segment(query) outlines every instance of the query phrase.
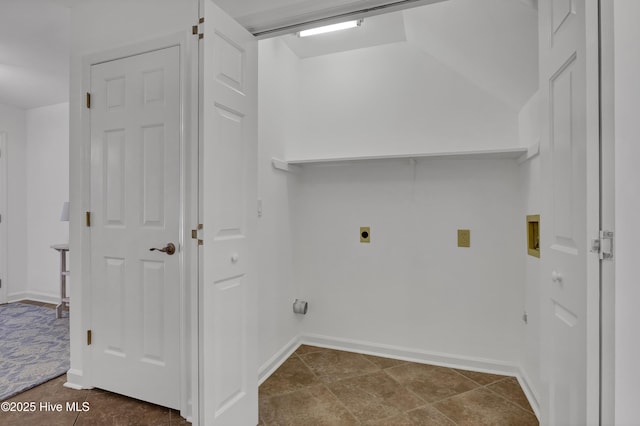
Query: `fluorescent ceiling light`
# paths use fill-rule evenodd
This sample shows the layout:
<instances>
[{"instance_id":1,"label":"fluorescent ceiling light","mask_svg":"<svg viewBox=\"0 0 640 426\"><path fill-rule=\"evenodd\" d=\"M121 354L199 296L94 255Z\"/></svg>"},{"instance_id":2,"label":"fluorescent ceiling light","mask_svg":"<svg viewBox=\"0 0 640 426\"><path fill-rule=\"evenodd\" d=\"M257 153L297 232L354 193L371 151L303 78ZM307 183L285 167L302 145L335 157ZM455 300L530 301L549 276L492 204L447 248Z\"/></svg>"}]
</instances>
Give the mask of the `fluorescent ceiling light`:
<instances>
[{"instance_id":1,"label":"fluorescent ceiling light","mask_svg":"<svg viewBox=\"0 0 640 426\"><path fill-rule=\"evenodd\" d=\"M341 30L352 28L356 27L361 25L362 20L353 20L355 21L350 21L319 27L301 31L298 33L299 37L304 37L326 33Z\"/></svg>"}]
</instances>

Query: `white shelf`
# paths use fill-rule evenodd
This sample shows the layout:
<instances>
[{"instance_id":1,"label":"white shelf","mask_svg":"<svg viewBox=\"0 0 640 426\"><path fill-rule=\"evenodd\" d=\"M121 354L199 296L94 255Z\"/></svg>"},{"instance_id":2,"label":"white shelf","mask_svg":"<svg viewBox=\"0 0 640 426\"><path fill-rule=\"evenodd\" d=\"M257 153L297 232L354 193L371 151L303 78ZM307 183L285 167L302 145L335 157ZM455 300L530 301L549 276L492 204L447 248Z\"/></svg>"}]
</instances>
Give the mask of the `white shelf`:
<instances>
[{"instance_id":1,"label":"white shelf","mask_svg":"<svg viewBox=\"0 0 640 426\"><path fill-rule=\"evenodd\" d=\"M284 160L273 158L272 163L274 168L286 171L292 171L292 166L316 165L319 164L340 163L396 159L406 159L413 160L429 158L447 158L470 159L479 158L502 159L517 159L527 155L529 149L525 148L507 148L503 149L484 150L470 151L440 152L390 155L357 156L335 157L296 159Z\"/></svg>"}]
</instances>

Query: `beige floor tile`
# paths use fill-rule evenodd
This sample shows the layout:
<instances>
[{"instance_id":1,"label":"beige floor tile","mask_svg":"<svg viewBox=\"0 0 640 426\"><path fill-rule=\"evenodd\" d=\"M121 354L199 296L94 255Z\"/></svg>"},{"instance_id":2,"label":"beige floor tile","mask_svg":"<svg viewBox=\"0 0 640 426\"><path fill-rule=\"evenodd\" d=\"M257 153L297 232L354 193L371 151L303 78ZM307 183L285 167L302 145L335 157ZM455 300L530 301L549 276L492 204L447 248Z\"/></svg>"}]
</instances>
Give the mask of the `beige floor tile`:
<instances>
[{"instance_id":1,"label":"beige floor tile","mask_svg":"<svg viewBox=\"0 0 640 426\"><path fill-rule=\"evenodd\" d=\"M320 384L287 394L260 399L260 419L268 426L299 426L303 425L332 426L342 425L349 426L358 424L357 420L353 417L339 401L324 385Z\"/></svg>"},{"instance_id":2,"label":"beige floor tile","mask_svg":"<svg viewBox=\"0 0 640 426\"><path fill-rule=\"evenodd\" d=\"M268 397L280 394L291 392L310 385L318 383L318 380L311 370L306 366L300 358L296 357L290 357L260 386L259 391L260 397Z\"/></svg>"},{"instance_id":3,"label":"beige floor tile","mask_svg":"<svg viewBox=\"0 0 640 426\"><path fill-rule=\"evenodd\" d=\"M509 378L487 386L490 389L504 397L510 401L527 410L533 413L533 411L525 394L515 378Z\"/></svg>"},{"instance_id":4,"label":"beige floor tile","mask_svg":"<svg viewBox=\"0 0 640 426\"><path fill-rule=\"evenodd\" d=\"M422 406L424 402L383 372L382 370L376 373L350 378L326 385L354 416L361 422L383 419L400 415L407 411Z\"/></svg>"},{"instance_id":5,"label":"beige floor tile","mask_svg":"<svg viewBox=\"0 0 640 426\"><path fill-rule=\"evenodd\" d=\"M360 375L372 373L380 370L380 368L359 354L341 351L329 350L330 351L315 352L299 356L321 381L328 383L343 379Z\"/></svg>"},{"instance_id":6,"label":"beige floor tile","mask_svg":"<svg viewBox=\"0 0 640 426\"><path fill-rule=\"evenodd\" d=\"M361 424L368 426L455 426L455 423L454 423L436 409L430 406L426 406L397 416L385 419L368 422L364 422Z\"/></svg>"},{"instance_id":7,"label":"beige floor tile","mask_svg":"<svg viewBox=\"0 0 640 426\"><path fill-rule=\"evenodd\" d=\"M412 363L408 363L392 368L386 369L385 372L429 403L435 402L470 390L479 387L477 383L447 368L423 364Z\"/></svg>"},{"instance_id":8,"label":"beige floor tile","mask_svg":"<svg viewBox=\"0 0 640 426\"><path fill-rule=\"evenodd\" d=\"M507 376L485 373L470 371L466 370L454 369L458 372L468 378L484 386L504 379L508 377Z\"/></svg>"},{"instance_id":9,"label":"beige floor tile","mask_svg":"<svg viewBox=\"0 0 640 426\"><path fill-rule=\"evenodd\" d=\"M310 353L328 351L332 350L330 349L313 346L303 344L298 347L295 352L296 355L302 355Z\"/></svg>"},{"instance_id":10,"label":"beige floor tile","mask_svg":"<svg viewBox=\"0 0 640 426\"><path fill-rule=\"evenodd\" d=\"M472 391L435 403L433 406L443 413L449 418L459 425L463 426L467 425L472 426L490 425L511 426L538 426L537 418L531 413L511 403L500 396L485 388L479 388Z\"/></svg>"},{"instance_id":11,"label":"beige floor tile","mask_svg":"<svg viewBox=\"0 0 640 426\"><path fill-rule=\"evenodd\" d=\"M407 363L406 361L398 360L397 359L381 357L369 355L362 355L366 359L383 369L384 369Z\"/></svg>"},{"instance_id":12,"label":"beige floor tile","mask_svg":"<svg viewBox=\"0 0 640 426\"><path fill-rule=\"evenodd\" d=\"M411 411L406 414L412 420L414 425L444 426L451 426L455 424L454 422L449 419L442 413L433 406L429 406L423 407Z\"/></svg>"}]
</instances>

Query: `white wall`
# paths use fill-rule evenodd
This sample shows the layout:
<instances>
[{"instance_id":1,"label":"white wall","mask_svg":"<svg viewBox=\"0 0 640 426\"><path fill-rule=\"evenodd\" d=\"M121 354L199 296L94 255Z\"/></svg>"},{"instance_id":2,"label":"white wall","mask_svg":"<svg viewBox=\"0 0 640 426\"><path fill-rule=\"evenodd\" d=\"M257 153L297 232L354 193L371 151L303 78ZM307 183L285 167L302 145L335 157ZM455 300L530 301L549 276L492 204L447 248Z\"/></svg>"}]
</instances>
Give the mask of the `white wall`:
<instances>
[{"instance_id":1,"label":"white wall","mask_svg":"<svg viewBox=\"0 0 640 426\"><path fill-rule=\"evenodd\" d=\"M27 203L27 162L26 119L24 110L0 104L0 131L7 131L8 163L8 211L4 213L3 220L7 221L9 251L8 252L8 277L6 281L9 301L19 300L25 297L25 293L27 289L27 244L26 231L28 223L26 215Z\"/></svg>"},{"instance_id":2,"label":"white wall","mask_svg":"<svg viewBox=\"0 0 640 426\"><path fill-rule=\"evenodd\" d=\"M273 365L270 361L279 355L298 336L301 319L292 312L292 302L298 296L297 287L293 275L292 230L291 204L296 194L296 176L274 169L271 165L271 157L285 158L285 141L292 139L292 134L297 125L296 118L299 60L280 39L270 39L259 42L259 196L263 204L263 213L258 222L259 329L258 334L260 375L267 374Z\"/></svg>"},{"instance_id":3,"label":"white wall","mask_svg":"<svg viewBox=\"0 0 640 426\"><path fill-rule=\"evenodd\" d=\"M524 328L520 319L524 305L523 268L524 236L518 166L514 160L442 160L421 160L413 167L409 161L386 161L304 168L298 174L299 192L293 204L295 277L301 297L309 301L309 312L301 323L303 335L405 349L422 352L446 354L451 359L483 360L496 364L520 364ZM476 150L519 146L517 112L409 43L396 43L304 59L299 62L300 82L297 129L286 141L285 158L301 158ZM457 229L471 229L472 248L466 249L456 247ZM359 226L371 226L372 244L359 243Z\"/></svg>"},{"instance_id":4,"label":"white wall","mask_svg":"<svg viewBox=\"0 0 640 426\"><path fill-rule=\"evenodd\" d=\"M511 147L518 146L518 113L433 58L406 42L385 45L301 60L299 137L286 145L291 157L389 154Z\"/></svg>"},{"instance_id":5,"label":"white wall","mask_svg":"<svg viewBox=\"0 0 640 426\"><path fill-rule=\"evenodd\" d=\"M31 299L56 302L60 296L59 266L60 254L49 246L68 242L68 222L60 222L63 203L68 200L69 188L69 103L48 106L26 110L27 148L27 218L29 225L26 229L28 247L27 288Z\"/></svg>"},{"instance_id":6,"label":"white wall","mask_svg":"<svg viewBox=\"0 0 640 426\"><path fill-rule=\"evenodd\" d=\"M522 366L530 388L537 399L540 386L540 300L539 258L530 256L524 248L520 248L519 252L524 259L524 272L523 276L524 292L524 309L527 313L528 319L527 325L523 327L524 339ZM522 210L519 217L522 229L525 229L525 216L540 214L541 205L540 180L540 159L537 155L520 165L519 169L520 177ZM519 113L520 142L522 146L532 147L539 143L540 137L541 106L538 92L525 105ZM540 226L545 226L543 217Z\"/></svg>"},{"instance_id":7,"label":"white wall","mask_svg":"<svg viewBox=\"0 0 640 426\"><path fill-rule=\"evenodd\" d=\"M456 358L518 364L522 345L520 320L523 298L521 250L524 244L518 189L518 170L515 160L435 160L418 161L415 168L407 161L396 160L354 165L311 167L301 173L301 190L295 206L296 238L294 262L303 297L310 303L304 326L305 333L451 355ZM471 229L471 248L457 248L457 229ZM371 226L371 244L359 243L359 226Z\"/></svg>"},{"instance_id":8,"label":"white wall","mask_svg":"<svg viewBox=\"0 0 640 426\"><path fill-rule=\"evenodd\" d=\"M639 49L640 31L637 24L637 19L640 14L640 2L632 0L614 1L615 119L615 215L616 248L615 271L616 280L615 313L616 332L615 337L615 420L617 425L634 425L638 423L638 402L640 398L640 367L638 363L640 356L640 336L638 332L638 303L640 299L640 287L638 283L638 248L637 243L640 239L640 224L638 220L640 213L640 172L637 161L640 157L638 103L640 96L640 60Z\"/></svg>"}]
</instances>

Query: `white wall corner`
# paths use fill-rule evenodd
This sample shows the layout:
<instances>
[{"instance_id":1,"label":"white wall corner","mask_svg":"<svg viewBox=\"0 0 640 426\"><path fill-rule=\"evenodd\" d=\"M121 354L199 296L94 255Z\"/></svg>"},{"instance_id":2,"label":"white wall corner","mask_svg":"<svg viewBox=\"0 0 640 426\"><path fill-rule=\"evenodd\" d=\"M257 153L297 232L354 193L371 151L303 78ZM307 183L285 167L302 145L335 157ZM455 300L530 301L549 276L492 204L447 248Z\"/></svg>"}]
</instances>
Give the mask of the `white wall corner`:
<instances>
[{"instance_id":1,"label":"white wall corner","mask_svg":"<svg viewBox=\"0 0 640 426\"><path fill-rule=\"evenodd\" d=\"M274 373L296 350L300 345L300 337L297 336L292 339L259 368L258 373L258 384L260 385Z\"/></svg>"},{"instance_id":2,"label":"white wall corner","mask_svg":"<svg viewBox=\"0 0 640 426\"><path fill-rule=\"evenodd\" d=\"M525 394L529 403L537 418L540 419L540 408L538 400L537 393L534 388L533 383L530 379L528 375L521 366L516 376L516 378L520 386Z\"/></svg>"},{"instance_id":3,"label":"white wall corner","mask_svg":"<svg viewBox=\"0 0 640 426\"><path fill-rule=\"evenodd\" d=\"M539 155L540 149L540 141L539 139L527 148L527 153L522 155L522 156L517 159L518 164L522 164L527 161Z\"/></svg>"}]
</instances>

